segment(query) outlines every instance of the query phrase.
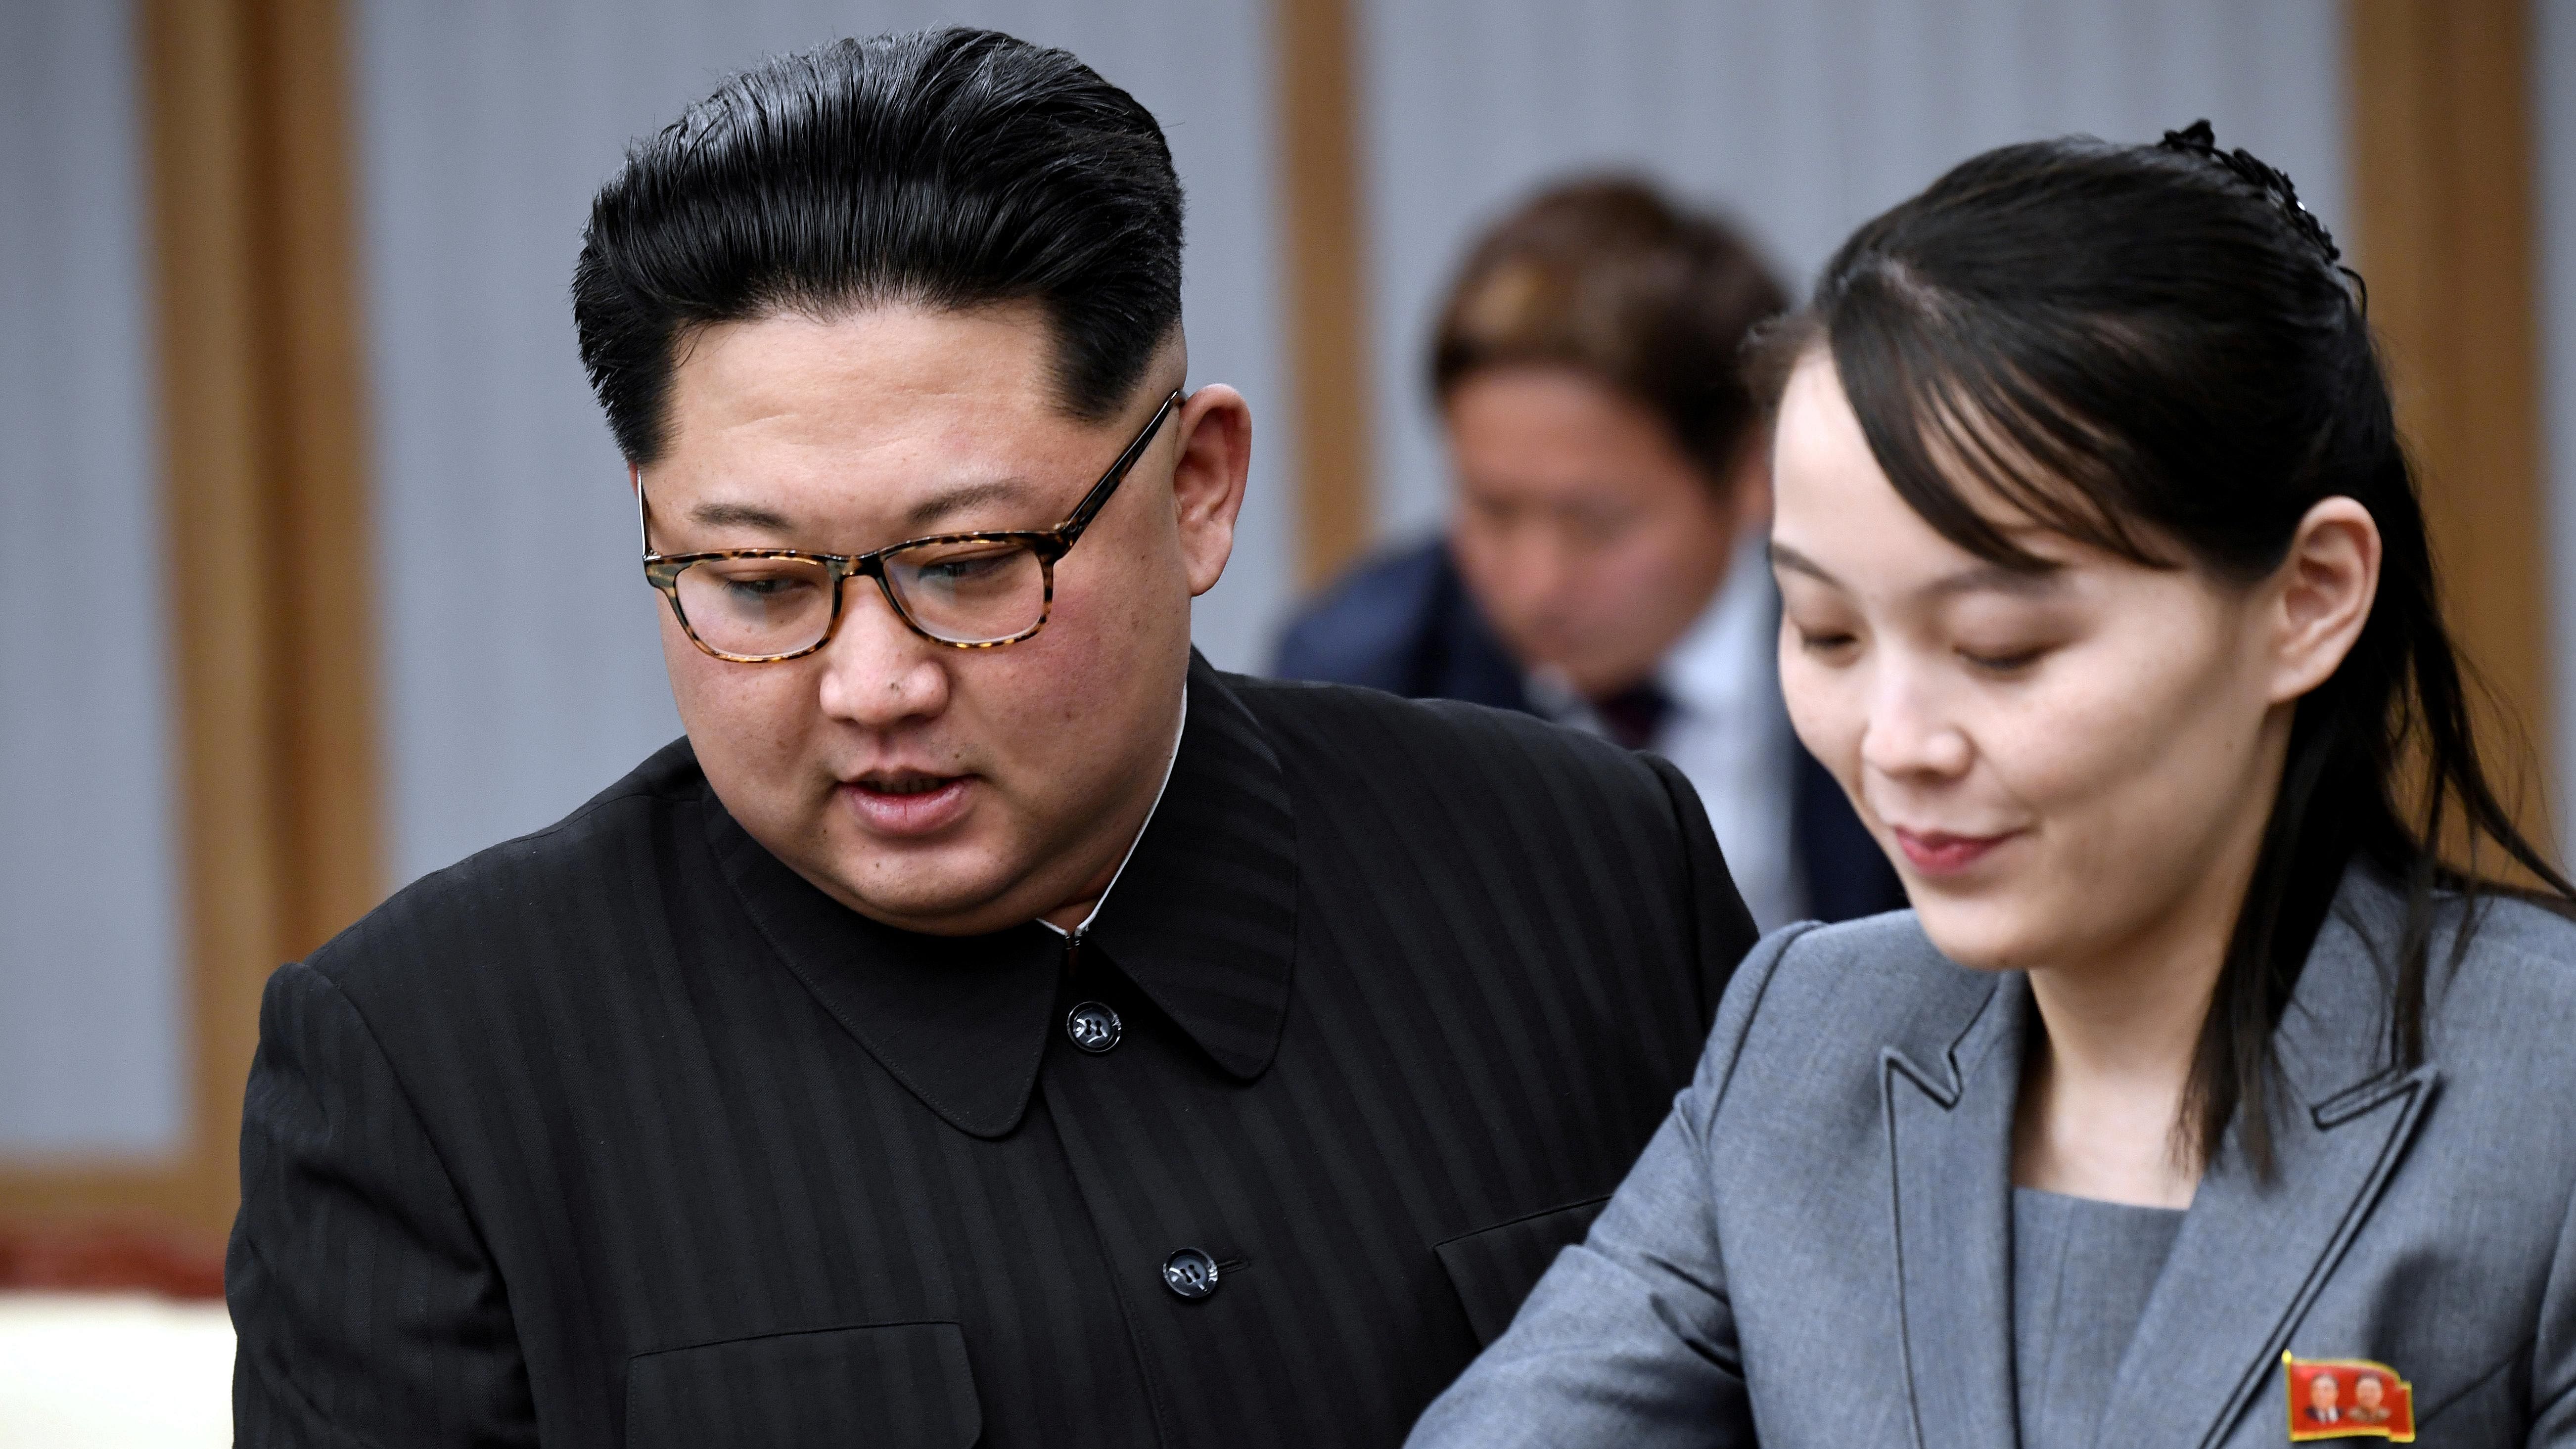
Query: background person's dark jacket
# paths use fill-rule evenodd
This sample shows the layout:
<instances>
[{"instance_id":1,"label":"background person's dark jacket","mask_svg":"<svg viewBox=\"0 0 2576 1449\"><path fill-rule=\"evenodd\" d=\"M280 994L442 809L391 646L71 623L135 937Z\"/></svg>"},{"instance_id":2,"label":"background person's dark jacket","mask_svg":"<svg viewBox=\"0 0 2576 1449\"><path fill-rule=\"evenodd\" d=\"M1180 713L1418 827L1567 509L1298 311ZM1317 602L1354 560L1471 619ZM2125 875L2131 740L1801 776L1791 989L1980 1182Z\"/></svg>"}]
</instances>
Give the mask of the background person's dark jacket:
<instances>
[{"instance_id":1,"label":"background person's dark jacket","mask_svg":"<svg viewBox=\"0 0 2576 1449\"><path fill-rule=\"evenodd\" d=\"M1506 1321L1558 1247L1579 1237L1689 1077L1725 981L1753 936L1695 796L1670 767L1507 712L1220 675L1198 662L1169 789L1075 961L1037 924L967 941L899 933L837 906L745 836L681 743L559 824L417 883L268 987L244 1122L244 1201L228 1265L243 1446L1118 1446L1387 1446ZM1124 1034L1105 1055L1076 1050L1063 1023L1081 1002L1113 1006ZM1165 1286L1165 1260L1188 1247L1221 1264L1214 1293L1189 1302Z\"/></svg>"},{"instance_id":2,"label":"background person's dark jacket","mask_svg":"<svg viewBox=\"0 0 2576 1449\"><path fill-rule=\"evenodd\" d=\"M1284 632L1273 671L1278 677L1359 685L1412 698L1454 699L1535 714L1518 664L1511 659L1467 590L1445 542L1438 540L1375 558L1344 576L1298 613ZM1833 923L1906 907L1901 881L1829 772L1784 729L1780 768L1791 773L1791 840L1811 917Z\"/></svg>"}]
</instances>

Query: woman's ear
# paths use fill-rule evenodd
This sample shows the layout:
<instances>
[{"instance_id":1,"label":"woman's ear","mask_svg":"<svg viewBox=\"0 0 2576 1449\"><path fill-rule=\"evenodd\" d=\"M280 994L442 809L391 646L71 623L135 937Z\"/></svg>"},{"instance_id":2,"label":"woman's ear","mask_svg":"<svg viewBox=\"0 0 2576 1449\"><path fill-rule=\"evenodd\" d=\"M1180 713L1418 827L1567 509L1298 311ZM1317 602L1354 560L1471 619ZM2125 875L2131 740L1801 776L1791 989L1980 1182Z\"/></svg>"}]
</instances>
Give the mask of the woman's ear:
<instances>
[{"instance_id":1,"label":"woman's ear","mask_svg":"<svg viewBox=\"0 0 2576 1449\"><path fill-rule=\"evenodd\" d=\"M2351 498L2338 496L2321 500L2302 517L2287 553L2268 591L2271 595L2272 661L2271 702L2283 703L2299 698L2327 681L2351 650L2367 620L2376 593L2382 557L2380 533L2367 509Z\"/></svg>"}]
</instances>

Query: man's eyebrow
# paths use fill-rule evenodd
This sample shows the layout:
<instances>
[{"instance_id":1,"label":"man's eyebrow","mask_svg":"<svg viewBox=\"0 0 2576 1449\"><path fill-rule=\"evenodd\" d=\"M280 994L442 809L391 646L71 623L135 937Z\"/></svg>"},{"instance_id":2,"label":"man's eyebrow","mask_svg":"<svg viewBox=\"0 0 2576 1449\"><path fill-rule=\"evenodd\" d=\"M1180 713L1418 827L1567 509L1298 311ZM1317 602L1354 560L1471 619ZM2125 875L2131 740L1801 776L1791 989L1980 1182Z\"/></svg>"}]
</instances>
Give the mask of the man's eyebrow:
<instances>
[{"instance_id":1,"label":"man's eyebrow","mask_svg":"<svg viewBox=\"0 0 2576 1449\"><path fill-rule=\"evenodd\" d=\"M689 510L691 520L703 526L714 528L732 527L747 528L777 534L791 533L793 526L789 519L776 511L751 503L726 501L701 502Z\"/></svg>"},{"instance_id":2,"label":"man's eyebrow","mask_svg":"<svg viewBox=\"0 0 2576 1449\"><path fill-rule=\"evenodd\" d=\"M1034 486L1020 479L1002 479L962 485L935 494L915 504L902 518L907 535L922 533L944 518L988 504L1019 502L1035 493ZM748 529L777 535L794 536L798 530L795 521L779 511L753 502L717 500L699 503L688 511L690 520L703 527Z\"/></svg>"},{"instance_id":3,"label":"man's eyebrow","mask_svg":"<svg viewBox=\"0 0 2576 1449\"><path fill-rule=\"evenodd\" d=\"M1028 499L1037 491L1032 483L1016 478L1005 478L962 485L933 494L913 506L903 517L907 531L917 533L961 512L991 504L1020 502Z\"/></svg>"}]
</instances>

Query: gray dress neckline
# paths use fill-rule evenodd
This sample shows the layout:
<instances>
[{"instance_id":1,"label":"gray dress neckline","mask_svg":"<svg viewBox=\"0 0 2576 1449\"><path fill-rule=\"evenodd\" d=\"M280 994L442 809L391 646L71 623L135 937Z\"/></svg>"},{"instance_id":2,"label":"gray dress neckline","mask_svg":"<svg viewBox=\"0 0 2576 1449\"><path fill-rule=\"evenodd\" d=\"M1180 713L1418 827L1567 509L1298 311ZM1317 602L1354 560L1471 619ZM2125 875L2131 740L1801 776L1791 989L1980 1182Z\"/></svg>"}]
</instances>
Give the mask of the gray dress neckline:
<instances>
[{"instance_id":1,"label":"gray dress neckline","mask_svg":"<svg viewBox=\"0 0 2576 1449\"><path fill-rule=\"evenodd\" d=\"M2186 1214L2181 1210L2132 1206L2018 1187L2013 1192L2013 1298L2016 1401L2022 1449L2081 1449L2094 1444L2116 1374Z\"/></svg>"}]
</instances>

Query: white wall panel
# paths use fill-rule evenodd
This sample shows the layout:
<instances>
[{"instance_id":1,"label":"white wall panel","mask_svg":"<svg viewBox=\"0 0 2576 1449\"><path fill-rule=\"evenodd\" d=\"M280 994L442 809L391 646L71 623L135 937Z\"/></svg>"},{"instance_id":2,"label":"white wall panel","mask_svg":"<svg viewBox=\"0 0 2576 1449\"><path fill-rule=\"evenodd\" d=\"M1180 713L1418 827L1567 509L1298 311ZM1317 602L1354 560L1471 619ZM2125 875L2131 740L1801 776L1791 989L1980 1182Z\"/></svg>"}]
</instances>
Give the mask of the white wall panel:
<instances>
[{"instance_id":1,"label":"white wall panel","mask_svg":"<svg viewBox=\"0 0 2576 1449\"><path fill-rule=\"evenodd\" d=\"M1471 232L1545 178L1593 166L1641 170L1735 216L1802 290L1843 235L1974 152L2009 141L2073 132L2147 141L2205 114L2226 144L2247 146L2293 175L2313 209L2340 231L2345 211L2341 20L2334 0L1508 0L1362 0L1375 307L1381 529L1400 535L1433 526L1445 505L1447 474L1423 383L1425 339L1439 295Z\"/></svg>"},{"instance_id":2,"label":"white wall panel","mask_svg":"<svg viewBox=\"0 0 2576 1449\"><path fill-rule=\"evenodd\" d=\"M1072 50L1152 108L1166 127L1190 201L1185 296L1194 381L1237 384L1262 420L1251 500L1228 578L1197 607L1196 636L1219 664L1254 664L1287 596L1289 565L1276 324L1267 13L1261 5L1122 0L1073 5L1030 0L508 0L368 0L361 8L357 90L365 172L366 302L372 333L392 858L402 880L560 816L678 732L654 636L654 596L640 577L622 470L580 373L565 294L592 192L617 166L627 139L663 125L733 69L830 38L953 21L987 24Z\"/></svg>"},{"instance_id":3,"label":"white wall panel","mask_svg":"<svg viewBox=\"0 0 2576 1449\"><path fill-rule=\"evenodd\" d=\"M10 0L0 6L0 1154L148 1155L175 1146L184 1111L161 531L141 155L128 6L99 0Z\"/></svg>"}]
</instances>

